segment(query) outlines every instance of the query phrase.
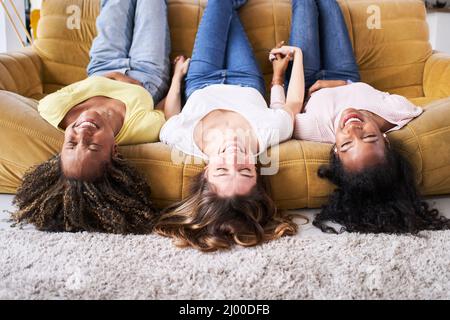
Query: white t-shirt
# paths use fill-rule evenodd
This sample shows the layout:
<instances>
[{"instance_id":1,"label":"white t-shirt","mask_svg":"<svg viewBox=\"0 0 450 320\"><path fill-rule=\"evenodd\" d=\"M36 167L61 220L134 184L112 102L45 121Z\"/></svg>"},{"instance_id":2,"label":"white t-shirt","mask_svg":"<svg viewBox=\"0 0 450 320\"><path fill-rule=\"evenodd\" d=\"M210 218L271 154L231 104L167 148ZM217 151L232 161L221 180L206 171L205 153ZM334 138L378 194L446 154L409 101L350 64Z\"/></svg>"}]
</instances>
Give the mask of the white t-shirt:
<instances>
[{"instance_id":1,"label":"white t-shirt","mask_svg":"<svg viewBox=\"0 0 450 320\"><path fill-rule=\"evenodd\" d=\"M400 129L424 111L410 102L409 100L402 96L379 91L367 84L360 82L338 87L322 89L312 94L311 98L306 105L304 113L296 114L294 136L296 139L330 143L335 143L335 134L341 118L342 112L349 108L353 108L359 110L367 110L383 118L396 126L387 132Z\"/></svg>"},{"instance_id":2,"label":"white t-shirt","mask_svg":"<svg viewBox=\"0 0 450 320\"><path fill-rule=\"evenodd\" d=\"M227 110L237 112L246 119L253 129L258 139L259 145L259 154L263 153L270 147L291 139L294 125L291 116L283 109L269 109L262 95L254 88L231 85L218 84L209 86L203 89L196 90L189 98L181 113L169 119L162 128L160 134L160 140L172 147L176 148L186 154L198 157L204 160L208 160L208 157L199 148L195 142L194 135L194 131L200 120L210 113L215 110Z\"/></svg>"}]
</instances>

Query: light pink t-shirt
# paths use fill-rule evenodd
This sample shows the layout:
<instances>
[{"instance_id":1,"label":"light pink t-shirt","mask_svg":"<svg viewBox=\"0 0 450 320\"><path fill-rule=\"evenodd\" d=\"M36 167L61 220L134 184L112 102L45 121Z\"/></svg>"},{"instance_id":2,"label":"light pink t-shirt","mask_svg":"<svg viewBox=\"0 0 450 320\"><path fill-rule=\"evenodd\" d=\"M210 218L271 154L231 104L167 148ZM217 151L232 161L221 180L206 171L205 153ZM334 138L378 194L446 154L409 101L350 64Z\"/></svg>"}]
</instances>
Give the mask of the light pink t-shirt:
<instances>
[{"instance_id":1,"label":"light pink t-shirt","mask_svg":"<svg viewBox=\"0 0 450 320\"><path fill-rule=\"evenodd\" d=\"M295 123L294 138L300 140L305 140L328 143L335 143L335 134L342 112L350 107L359 110L366 110L375 114L383 118L396 126L387 132L400 129L424 111L413 104L403 96L391 94L377 90L365 83L358 82L339 87L322 89L312 94L309 101L306 105L303 113L296 115Z\"/></svg>"}]
</instances>

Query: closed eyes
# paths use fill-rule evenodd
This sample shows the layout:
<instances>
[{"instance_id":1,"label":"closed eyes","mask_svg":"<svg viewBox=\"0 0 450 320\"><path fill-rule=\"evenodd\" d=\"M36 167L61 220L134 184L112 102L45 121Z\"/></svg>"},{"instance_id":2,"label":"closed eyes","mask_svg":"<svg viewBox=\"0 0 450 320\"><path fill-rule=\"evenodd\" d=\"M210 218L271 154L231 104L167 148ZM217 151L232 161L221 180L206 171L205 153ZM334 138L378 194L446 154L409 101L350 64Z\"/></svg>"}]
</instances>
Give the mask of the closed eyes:
<instances>
[{"instance_id":1,"label":"closed eyes","mask_svg":"<svg viewBox=\"0 0 450 320\"><path fill-rule=\"evenodd\" d=\"M373 134L369 134L369 135L363 137L362 140L367 143L373 143L379 140L377 135ZM350 145L353 141L352 140L344 142L341 146L341 149L345 148L345 147ZM340 150L344 152L348 150L348 149L346 150Z\"/></svg>"}]
</instances>

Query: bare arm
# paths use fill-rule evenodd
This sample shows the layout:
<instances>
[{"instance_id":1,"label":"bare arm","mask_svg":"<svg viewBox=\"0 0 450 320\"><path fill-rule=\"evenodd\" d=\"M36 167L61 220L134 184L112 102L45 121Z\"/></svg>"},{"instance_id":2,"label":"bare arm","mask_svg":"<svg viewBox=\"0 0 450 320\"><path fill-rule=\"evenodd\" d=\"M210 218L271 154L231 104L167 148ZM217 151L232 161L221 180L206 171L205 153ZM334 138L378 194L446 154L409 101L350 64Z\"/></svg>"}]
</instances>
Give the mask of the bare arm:
<instances>
[{"instance_id":1,"label":"bare arm","mask_svg":"<svg viewBox=\"0 0 450 320\"><path fill-rule=\"evenodd\" d=\"M187 72L189 66L190 60L180 56L176 58L175 62L175 69L170 88L167 97L163 100L164 102L157 106L164 112L166 120L168 120L181 112L181 94L182 82Z\"/></svg>"},{"instance_id":2,"label":"bare arm","mask_svg":"<svg viewBox=\"0 0 450 320\"><path fill-rule=\"evenodd\" d=\"M281 54L271 54L270 59L272 63L273 69L273 73L271 93L271 99L270 108L275 109L285 108L284 107L286 103L286 97L284 89L285 75L288 65L292 58L291 53L283 57ZM281 41L274 49L278 49L282 47L285 41Z\"/></svg>"},{"instance_id":3,"label":"bare arm","mask_svg":"<svg viewBox=\"0 0 450 320\"><path fill-rule=\"evenodd\" d=\"M300 48L288 46L282 46L284 47L276 48L270 52L276 57L276 62L274 59L274 72L273 85L282 84L288 61L293 60L293 66L287 94L285 106L283 107L292 117L294 119L296 114L300 113L302 111L305 93L304 69L303 66L303 55Z\"/></svg>"},{"instance_id":4,"label":"bare arm","mask_svg":"<svg viewBox=\"0 0 450 320\"><path fill-rule=\"evenodd\" d=\"M305 94L305 82L304 77L303 56L302 52L300 48L294 48L294 61L293 65L292 72L287 93L286 106L284 107L291 111L294 116L302 111Z\"/></svg>"},{"instance_id":5,"label":"bare arm","mask_svg":"<svg viewBox=\"0 0 450 320\"><path fill-rule=\"evenodd\" d=\"M182 79L177 78L174 76L172 80L171 86L168 93L167 97L165 98L165 102L163 106L162 107L166 120L168 120L172 117L180 113L181 111L181 83Z\"/></svg>"},{"instance_id":6,"label":"bare arm","mask_svg":"<svg viewBox=\"0 0 450 320\"><path fill-rule=\"evenodd\" d=\"M311 96L313 93L325 88L332 88L336 87L343 86L347 85L347 81L339 80L319 80L313 85L312 85L308 91L308 96Z\"/></svg>"}]
</instances>

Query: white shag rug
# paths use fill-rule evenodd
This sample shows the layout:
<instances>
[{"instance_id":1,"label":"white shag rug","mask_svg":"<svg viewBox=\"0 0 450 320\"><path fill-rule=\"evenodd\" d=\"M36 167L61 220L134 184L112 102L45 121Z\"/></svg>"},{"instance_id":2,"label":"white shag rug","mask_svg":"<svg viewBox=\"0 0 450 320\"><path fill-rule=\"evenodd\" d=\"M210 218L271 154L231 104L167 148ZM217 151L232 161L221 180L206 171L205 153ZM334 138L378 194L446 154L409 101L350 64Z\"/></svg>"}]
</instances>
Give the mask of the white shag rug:
<instances>
[{"instance_id":1,"label":"white shag rug","mask_svg":"<svg viewBox=\"0 0 450 320\"><path fill-rule=\"evenodd\" d=\"M39 232L27 227L23 229L4 227L0 229L0 299L264 299L450 299L450 231L424 232L419 236L367 235L353 234L331 235L323 234L311 225L301 227L298 235L277 240L255 248L236 248L226 252L202 253L192 249L179 249L174 247L170 240L156 235L140 236L123 236L87 233L71 234L66 233L54 234Z\"/></svg>"}]
</instances>

